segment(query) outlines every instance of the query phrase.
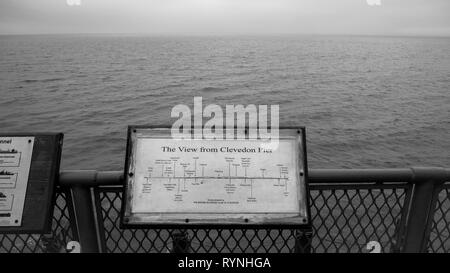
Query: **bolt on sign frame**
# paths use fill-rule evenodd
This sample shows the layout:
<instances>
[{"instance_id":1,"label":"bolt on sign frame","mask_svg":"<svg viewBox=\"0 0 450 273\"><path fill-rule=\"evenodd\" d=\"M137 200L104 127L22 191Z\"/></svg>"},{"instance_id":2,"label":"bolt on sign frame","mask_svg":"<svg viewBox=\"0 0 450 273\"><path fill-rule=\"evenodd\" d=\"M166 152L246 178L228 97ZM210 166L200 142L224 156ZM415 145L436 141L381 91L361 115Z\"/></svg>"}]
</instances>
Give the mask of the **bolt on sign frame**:
<instances>
[{"instance_id":1,"label":"bolt on sign frame","mask_svg":"<svg viewBox=\"0 0 450 273\"><path fill-rule=\"evenodd\" d=\"M309 206L305 127L284 127L279 129L279 137L276 145L267 140L248 138L252 128L245 128L245 139L239 139L197 139L193 138L195 128L191 128L188 139L172 138L170 126L129 126L124 174L124 185L121 221L121 228L166 227L218 226L263 228L270 227L310 228L311 224ZM240 128L234 128L234 133Z\"/></svg>"},{"instance_id":2,"label":"bolt on sign frame","mask_svg":"<svg viewBox=\"0 0 450 273\"><path fill-rule=\"evenodd\" d=\"M3 207L3 211L0 211L0 222L4 221L0 226L0 234L12 233L19 234L47 233L50 231L54 205L56 184L59 176L59 171L63 140L63 133L10 133L0 134L0 149L3 155L0 158L0 172L2 175L0 182L0 192L2 193L0 203L7 204L12 203L13 205L8 208ZM8 217L16 216L11 223L7 221ZM8 202L8 194L11 198Z\"/></svg>"}]
</instances>

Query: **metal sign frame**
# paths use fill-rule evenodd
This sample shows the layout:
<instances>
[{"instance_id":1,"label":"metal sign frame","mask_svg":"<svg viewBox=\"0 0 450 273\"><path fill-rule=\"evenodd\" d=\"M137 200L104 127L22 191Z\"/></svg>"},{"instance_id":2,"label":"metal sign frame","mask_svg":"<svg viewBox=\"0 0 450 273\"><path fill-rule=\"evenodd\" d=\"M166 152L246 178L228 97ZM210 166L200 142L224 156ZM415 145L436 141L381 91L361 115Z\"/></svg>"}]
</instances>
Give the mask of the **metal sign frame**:
<instances>
[{"instance_id":1,"label":"metal sign frame","mask_svg":"<svg viewBox=\"0 0 450 273\"><path fill-rule=\"evenodd\" d=\"M33 234L48 233L51 229L53 217L53 210L55 202L55 194L56 186L59 175L59 171L63 141L64 134L60 133L0 133L0 137L34 137L34 142L28 179L22 216L22 221L20 226L4 226L0 227L0 234Z\"/></svg>"},{"instance_id":2,"label":"metal sign frame","mask_svg":"<svg viewBox=\"0 0 450 273\"><path fill-rule=\"evenodd\" d=\"M297 162L296 170L300 170L296 172L299 208L299 213L287 213L280 217L280 214L275 216L269 213L255 215L255 213L240 213L238 217L227 217L231 214L210 213L206 218L204 213L176 213L169 217L165 217L160 213L133 213L131 210L133 184L134 180L134 149L136 149L136 134L144 131L150 134L154 138L171 138L171 131L169 126L128 126L126 157L124 171L124 182L120 224L121 228L142 228L149 227L168 228L218 226L225 226L249 228L262 228L270 226L294 228L310 228L311 222L309 203L308 174L305 127L283 127L279 129L280 135L280 139L287 138L296 140L297 145ZM204 140L205 141L216 141L214 140ZM248 127L245 132L248 133ZM193 134L193 127L191 130ZM304 208L303 212L300 211Z\"/></svg>"}]
</instances>

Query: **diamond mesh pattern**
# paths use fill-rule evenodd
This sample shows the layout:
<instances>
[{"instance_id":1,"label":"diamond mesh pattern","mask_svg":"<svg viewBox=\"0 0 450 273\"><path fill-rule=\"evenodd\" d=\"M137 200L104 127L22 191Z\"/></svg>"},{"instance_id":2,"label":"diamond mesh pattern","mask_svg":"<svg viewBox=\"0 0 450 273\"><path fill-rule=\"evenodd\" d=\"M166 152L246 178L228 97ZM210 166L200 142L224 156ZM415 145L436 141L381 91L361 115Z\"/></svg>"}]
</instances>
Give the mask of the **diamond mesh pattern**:
<instances>
[{"instance_id":1,"label":"diamond mesh pattern","mask_svg":"<svg viewBox=\"0 0 450 273\"><path fill-rule=\"evenodd\" d=\"M408 186L388 186L384 185L360 186L310 185L310 203L313 227L313 237L306 247L310 247L312 252L366 252L365 247L369 241L377 241L381 244L383 253L395 248L397 226L400 221L408 190ZM189 251L203 253L281 253L294 252L297 246L295 238L300 235L297 229L235 229L209 228L181 230L169 229L144 229L124 230L119 228L121 203L121 188L113 187L106 187L96 189L96 197L99 219L100 231L105 231L101 234L104 249L108 252L170 252L175 242L171 239L183 233L190 241ZM56 206L54 210L52 229L50 234L17 235L13 234L0 235L0 253L11 252L65 252L64 247L68 241L76 240L71 227L75 222L69 220L68 195L58 190ZM450 252L450 184L446 184L438 198L428 246L429 252Z\"/></svg>"},{"instance_id":2,"label":"diamond mesh pattern","mask_svg":"<svg viewBox=\"0 0 450 273\"><path fill-rule=\"evenodd\" d=\"M312 252L364 252L366 244L372 240L378 241L382 246L383 252L387 252L391 249L397 223L399 222L407 188L398 188L366 189L311 189L311 211L314 231L312 241ZM297 231L292 229L190 229L184 231L191 242L190 252L253 253L257 252L267 253L294 252ZM105 229L105 245L107 252L169 252L172 247L172 236L180 232L178 230L156 229L145 229L123 230L119 229L121 201L121 190L104 189L99 192L101 215Z\"/></svg>"},{"instance_id":3,"label":"diamond mesh pattern","mask_svg":"<svg viewBox=\"0 0 450 273\"><path fill-rule=\"evenodd\" d=\"M445 184L443 190L439 194L437 202L430 234L428 246L428 251L436 253L450 253L450 184Z\"/></svg>"},{"instance_id":4,"label":"diamond mesh pattern","mask_svg":"<svg viewBox=\"0 0 450 273\"><path fill-rule=\"evenodd\" d=\"M383 252L390 252L394 238L397 223L399 223L406 194L406 188L400 188L336 189L330 189L318 188L316 191L312 186L311 195L311 211L314 233L312 240L312 247L315 252L366 252L365 247L369 241L376 241L380 243Z\"/></svg>"},{"instance_id":5,"label":"diamond mesh pattern","mask_svg":"<svg viewBox=\"0 0 450 273\"><path fill-rule=\"evenodd\" d=\"M107 252L170 252L173 246L172 236L181 232L185 232L191 243L190 252L203 253L232 253L236 252L241 253L269 253L290 252L294 252L296 230L272 229L264 229L260 230L250 229L191 229L182 231L171 229L139 229L123 230L119 228L120 219L121 193L119 190L102 190L100 193L101 210L103 222L105 229L105 244Z\"/></svg>"},{"instance_id":6,"label":"diamond mesh pattern","mask_svg":"<svg viewBox=\"0 0 450 273\"><path fill-rule=\"evenodd\" d=\"M26 253L65 252L66 243L72 240L73 236L70 221L68 207L66 201L66 194L58 190L56 204L54 210L52 225L52 232L49 234L0 234L0 253Z\"/></svg>"}]
</instances>

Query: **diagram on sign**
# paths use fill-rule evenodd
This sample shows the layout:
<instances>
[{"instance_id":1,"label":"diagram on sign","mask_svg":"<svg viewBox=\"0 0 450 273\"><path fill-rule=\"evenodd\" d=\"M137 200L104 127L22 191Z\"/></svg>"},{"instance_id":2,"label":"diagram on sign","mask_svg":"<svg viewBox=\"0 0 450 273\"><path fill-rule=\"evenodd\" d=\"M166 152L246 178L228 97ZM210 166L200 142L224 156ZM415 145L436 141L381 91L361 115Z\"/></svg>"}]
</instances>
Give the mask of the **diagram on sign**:
<instances>
[{"instance_id":1,"label":"diagram on sign","mask_svg":"<svg viewBox=\"0 0 450 273\"><path fill-rule=\"evenodd\" d=\"M34 142L34 137L0 137L0 226L20 226L21 222L27 186L32 154Z\"/></svg>"},{"instance_id":2,"label":"diagram on sign","mask_svg":"<svg viewBox=\"0 0 450 273\"><path fill-rule=\"evenodd\" d=\"M203 141L191 141L147 139L143 139L137 143L133 205L132 211L136 213L155 212L168 213L172 212L229 213L245 212L258 213L282 213L298 211L298 171L296 159L291 151L295 149L295 142L289 141L281 141L275 149L267 149L260 141L244 140L237 141L231 140L210 141L207 146Z\"/></svg>"},{"instance_id":3,"label":"diagram on sign","mask_svg":"<svg viewBox=\"0 0 450 273\"><path fill-rule=\"evenodd\" d=\"M288 186L288 168L282 164L277 164L278 173L274 176L267 173L267 169L261 168L258 176L249 175L248 170L251 164L251 158L242 157L237 159L234 157L225 157L227 170L217 169L212 170L212 173L205 173L205 169L209 172L208 163L199 163L199 157L193 157L191 162L179 162L179 157L172 157L169 161L159 160L155 160L155 167L148 167L148 176L144 177L146 180L144 184L147 185L146 191L150 192L152 183L157 181L162 182L167 191L174 191L179 198L182 198L184 192L189 192L189 187L202 185L208 183L213 183L219 181L223 182L221 185L227 193L233 194L238 187L248 187L248 200L257 200L253 195L253 183L270 182L275 187L283 187L283 195L289 195Z\"/></svg>"}]
</instances>

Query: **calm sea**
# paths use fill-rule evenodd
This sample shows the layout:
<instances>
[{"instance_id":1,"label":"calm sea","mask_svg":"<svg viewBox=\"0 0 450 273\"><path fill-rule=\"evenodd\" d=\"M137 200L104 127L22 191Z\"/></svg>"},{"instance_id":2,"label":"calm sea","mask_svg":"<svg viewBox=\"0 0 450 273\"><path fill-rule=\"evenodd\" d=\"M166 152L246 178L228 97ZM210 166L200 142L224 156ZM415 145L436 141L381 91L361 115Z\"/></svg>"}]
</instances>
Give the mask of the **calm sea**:
<instances>
[{"instance_id":1,"label":"calm sea","mask_svg":"<svg viewBox=\"0 0 450 273\"><path fill-rule=\"evenodd\" d=\"M213 103L223 106L227 104L280 104L280 125L306 125L309 165L314 168L330 168L436 166L450 167L450 38L346 37L333 36L265 37L155 37L133 36L0 36L0 132L60 131L65 133L62 169L77 169L122 170L124 160L127 124L172 124L170 113L172 107L180 103L193 105L193 96L203 96L204 104Z\"/></svg>"}]
</instances>

